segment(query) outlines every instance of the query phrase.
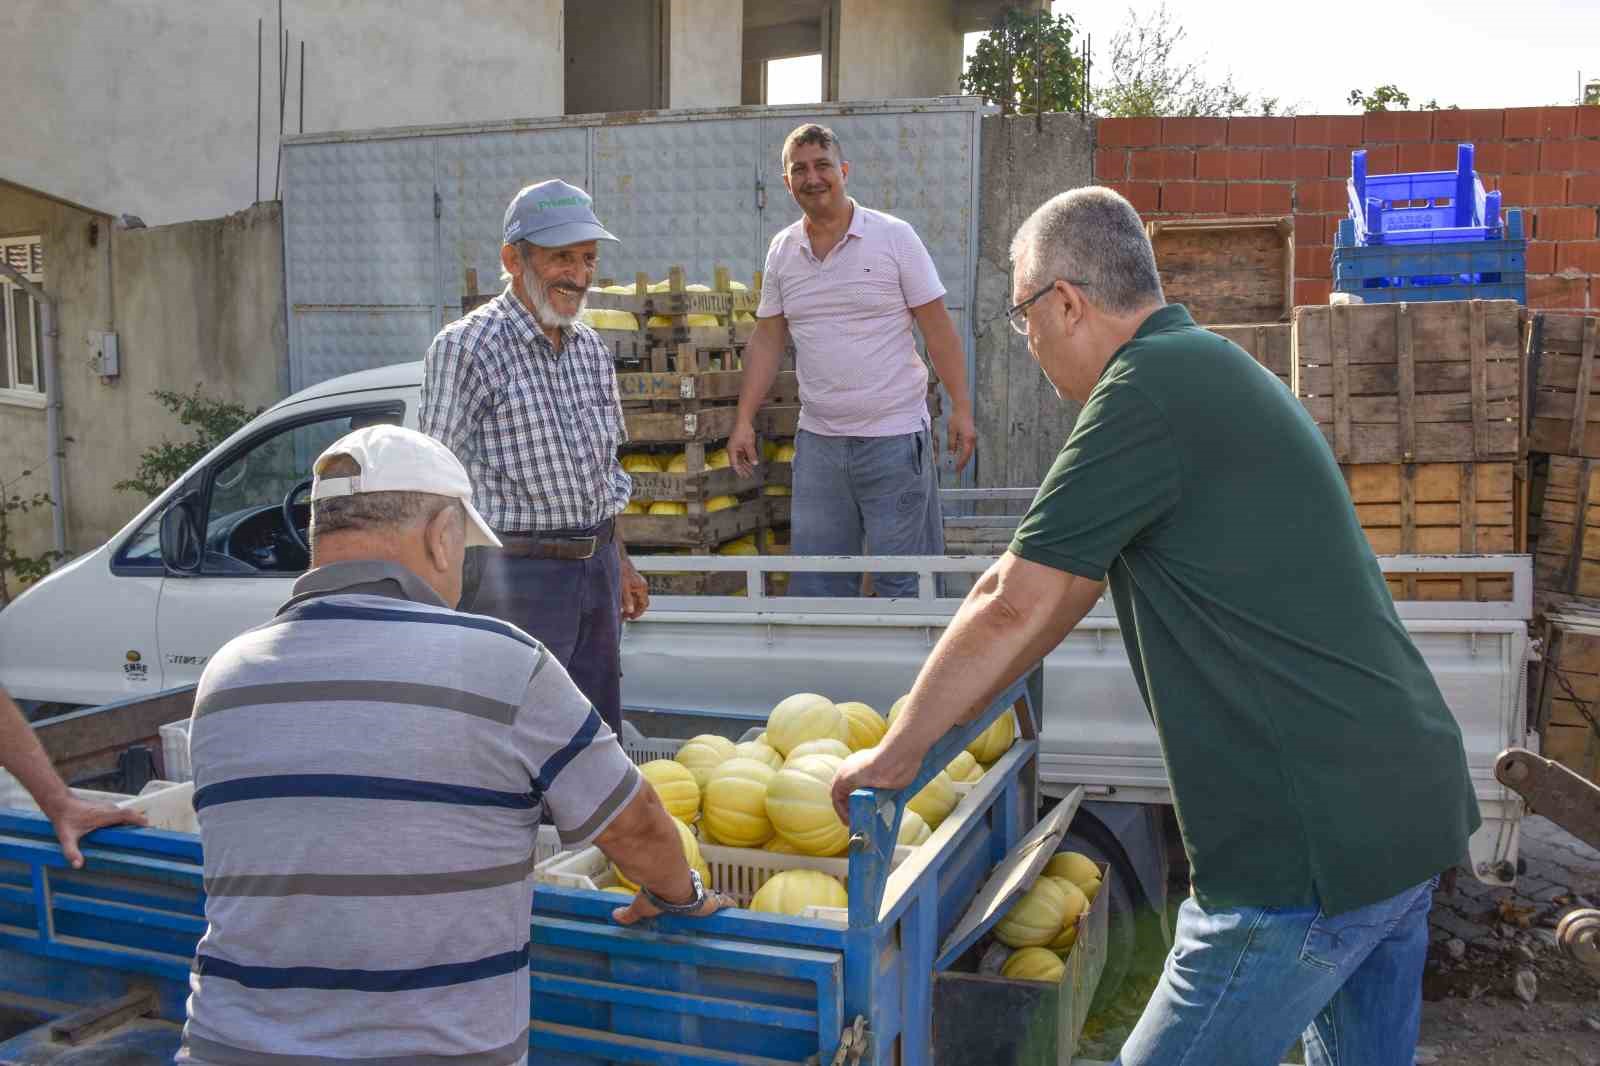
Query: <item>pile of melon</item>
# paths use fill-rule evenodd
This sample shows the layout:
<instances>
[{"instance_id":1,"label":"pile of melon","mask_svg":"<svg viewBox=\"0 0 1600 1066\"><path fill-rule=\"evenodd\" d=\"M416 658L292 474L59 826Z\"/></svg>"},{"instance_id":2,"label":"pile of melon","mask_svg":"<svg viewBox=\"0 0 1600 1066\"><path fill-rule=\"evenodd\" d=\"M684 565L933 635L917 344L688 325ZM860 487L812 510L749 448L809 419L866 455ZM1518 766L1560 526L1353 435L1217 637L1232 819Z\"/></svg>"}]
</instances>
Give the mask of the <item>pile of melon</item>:
<instances>
[{"instance_id":1,"label":"pile of melon","mask_svg":"<svg viewBox=\"0 0 1600 1066\"><path fill-rule=\"evenodd\" d=\"M878 745L906 698L895 701L888 719L861 701L837 703L816 693L798 693L775 705L759 738L739 743L708 733L687 740L672 760L654 760L640 768L674 819L696 826L700 843L821 857L842 856L848 851L849 831L832 807L832 779L850 753ZM1015 722L1009 713L978 738L906 804L897 844L915 847L926 841L958 804L957 783L975 782L1012 743ZM836 879L817 871L791 870L773 876L751 902L752 909L795 915L811 906L844 906L844 888Z\"/></svg>"},{"instance_id":2,"label":"pile of melon","mask_svg":"<svg viewBox=\"0 0 1600 1066\"><path fill-rule=\"evenodd\" d=\"M1057 982L1062 976L1064 964L1076 942L1080 923L1101 888L1101 870L1089 857L1070 851L1054 855L1031 886L1018 897L994 928L995 939L1014 950L1002 968L1002 975L1018 979Z\"/></svg>"}]
</instances>

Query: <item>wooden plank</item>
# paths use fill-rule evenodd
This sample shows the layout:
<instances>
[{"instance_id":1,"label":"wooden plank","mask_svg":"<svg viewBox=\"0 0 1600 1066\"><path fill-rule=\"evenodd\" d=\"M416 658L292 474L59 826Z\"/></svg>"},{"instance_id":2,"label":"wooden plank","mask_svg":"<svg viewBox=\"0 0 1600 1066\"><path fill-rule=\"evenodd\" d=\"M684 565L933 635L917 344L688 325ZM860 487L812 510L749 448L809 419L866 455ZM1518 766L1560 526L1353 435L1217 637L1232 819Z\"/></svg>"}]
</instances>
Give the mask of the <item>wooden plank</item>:
<instances>
[{"instance_id":1,"label":"wooden plank","mask_svg":"<svg viewBox=\"0 0 1600 1066\"><path fill-rule=\"evenodd\" d=\"M1517 551L1518 543L1516 463L1422 464L1352 464L1342 467L1359 522L1377 554L1425 553L1444 554ZM1440 579L1430 598L1464 598L1481 602L1480 589L1459 574ZM1409 575L1392 583L1399 596L1408 599L1425 598L1422 579ZM1495 599L1501 599L1502 581L1490 587ZM1447 597L1440 590L1448 586L1456 591Z\"/></svg>"},{"instance_id":2,"label":"wooden plank","mask_svg":"<svg viewBox=\"0 0 1600 1066\"><path fill-rule=\"evenodd\" d=\"M629 440L634 443L708 441L725 440L731 433L736 419L737 407L729 406L708 408L693 412L665 412L624 410L624 418Z\"/></svg>"},{"instance_id":3,"label":"wooden plank","mask_svg":"<svg viewBox=\"0 0 1600 1066\"><path fill-rule=\"evenodd\" d=\"M115 769L119 753L136 744L148 745L160 753L159 726L188 718L192 711L195 686L188 685L78 711L41 721L35 727L36 735L58 771L68 780Z\"/></svg>"},{"instance_id":4,"label":"wooden plank","mask_svg":"<svg viewBox=\"0 0 1600 1066\"><path fill-rule=\"evenodd\" d=\"M1292 365L1292 326L1288 322L1236 325L1213 325L1208 329L1243 348L1252 358L1289 385Z\"/></svg>"},{"instance_id":5,"label":"wooden plank","mask_svg":"<svg viewBox=\"0 0 1600 1066\"><path fill-rule=\"evenodd\" d=\"M1410 316L1408 305L1400 304L1396 318L1396 361L1398 373L1398 387L1396 399L1396 415L1401 431L1401 460L1410 464L1416 457L1416 413L1415 379ZM1442 421L1441 413L1450 409L1450 404L1443 404L1432 420ZM1378 418L1361 417L1361 421L1382 421ZM1356 412L1352 410L1352 417L1356 417Z\"/></svg>"},{"instance_id":6,"label":"wooden plank","mask_svg":"<svg viewBox=\"0 0 1600 1066\"><path fill-rule=\"evenodd\" d=\"M1248 219L1160 220L1147 224L1163 286L1169 301L1185 304L1199 324L1270 322L1288 317L1292 304L1286 297L1286 275L1293 275L1286 253L1292 238L1278 217Z\"/></svg>"},{"instance_id":7,"label":"wooden plank","mask_svg":"<svg viewBox=\"0 0 1600 1066\"><path fill-rule=\"evenodd\" d=\"M758 496L727 509L709 513L678 515L659 515L621 514L616 519L619 531L627 545L699 548L709 550L760 528L766 519L767 509L764 498Z\"/></svg>"},{"instance_id":8,"label":"wooden plank","mask_svg":"<svg viewBox=\"0 0 1600 1066\"><path fill-rule=\"evenodd\" d=\"M1484 305L1479 300L1467 303L1466 311L1469 317L1468 350L1472 382L1471 397L1474 432L1474 455L1488 455L1488 422L1490 417L1487 398L1487 361ZM1520 416L1520 411L1513 411L1513 417Z\"/></svg>"}]
</instances>

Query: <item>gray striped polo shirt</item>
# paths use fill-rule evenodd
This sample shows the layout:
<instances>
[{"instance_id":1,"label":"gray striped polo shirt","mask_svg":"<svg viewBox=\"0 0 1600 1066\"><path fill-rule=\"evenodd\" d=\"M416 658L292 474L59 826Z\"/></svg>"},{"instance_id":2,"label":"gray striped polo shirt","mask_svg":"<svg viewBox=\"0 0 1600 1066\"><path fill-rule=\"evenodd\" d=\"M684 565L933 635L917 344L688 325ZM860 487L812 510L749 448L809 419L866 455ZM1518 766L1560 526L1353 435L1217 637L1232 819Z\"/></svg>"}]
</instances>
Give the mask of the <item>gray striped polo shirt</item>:
<instances>
[{"instance_id":1,"label":"gray striped polo shirt","mask_svg":"<svg viewBox=\"0 0 1600 1066\"><path fill-rule=\"evenodd\" d=\"M386 562L337 563L306 573L273 620L230 641L211 659L198 686L191 731L196 807L204 852L207 930L197 948L180 1062L236 1066L331 1066L342 1063L507 1066L525 1061L530 1013L528 968L535 836L542 805L567 845L590 842L633 797L642 779L612 734L551 653L514 625L451 610L413 572Z\"/></svg>"}]
</instances>

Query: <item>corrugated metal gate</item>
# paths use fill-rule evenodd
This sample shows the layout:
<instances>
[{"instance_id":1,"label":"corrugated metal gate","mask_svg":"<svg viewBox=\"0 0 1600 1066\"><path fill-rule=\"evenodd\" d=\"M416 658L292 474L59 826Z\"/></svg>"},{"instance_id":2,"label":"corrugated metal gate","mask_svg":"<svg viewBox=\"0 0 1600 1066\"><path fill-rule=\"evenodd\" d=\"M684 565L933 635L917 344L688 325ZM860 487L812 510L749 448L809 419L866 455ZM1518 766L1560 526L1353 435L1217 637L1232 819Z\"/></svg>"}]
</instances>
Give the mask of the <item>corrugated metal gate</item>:
<instances>
[{"instance_id":1,"label":"corrugated metal gate","mask_svg":"<svg viewBox=\"0 0 1600 1066\"><path fill-rule=\"evenodd\" d=\"M501 220L505 206L518 187L554 176L582 185L594 195L598 215L623 243L602 250L601 273L623 279L642 271L658 279L670 265L683 265L690 279L709 281L717 264L746 280L761 267L771 236L800 216L781 181L782 140L797 124L819 120L838 132L852 166L849 190L862 204L901 216L916 228L936 262L968 354L968 377L972 379L971 309L977 244L980 102L970 97L778 108L746 108L567 118L467 127L399 129L299 136L285 140L284 240L288 292L290 381L293 391L344 373L421 358L436 331L459 315L470 270L481 293L498 289Z\"/></svg>"}]
</instances>

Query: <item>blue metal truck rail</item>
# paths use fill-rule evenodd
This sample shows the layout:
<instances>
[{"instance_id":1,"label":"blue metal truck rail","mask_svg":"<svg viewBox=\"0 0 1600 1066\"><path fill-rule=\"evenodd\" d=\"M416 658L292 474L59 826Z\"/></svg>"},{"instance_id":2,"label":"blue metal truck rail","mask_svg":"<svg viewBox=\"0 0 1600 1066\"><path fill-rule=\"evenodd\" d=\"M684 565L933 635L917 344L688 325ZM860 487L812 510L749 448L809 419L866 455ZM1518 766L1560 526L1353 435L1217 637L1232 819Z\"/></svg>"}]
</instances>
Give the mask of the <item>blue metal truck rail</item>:
<instances>
[{"instance_id":1,"label":"blue metal truck rail","mask_svg":"<svg viewBox=\"0 0 1600 1066\"><path fill-rule=\"evenodd\" d=\"M851 797L848 926L734 909L704 920L661 918L643 928L622 928L610 919L616 895L539 885L533 898L530 1048L538 1062L567 1066L615 1061L687 1065L831 1062L843 1039L862 1049L861 1063L930 1063L934 961L964 945L947 942L998 864L1036 822L1038 753L1035 673L1011 685L975 721L951 731L929 754L915 781L902 791L860 790ZM0 1004L21 1004L38 1015L45 1026L0 1041L0 1062L50 1062L40 1048L64 1048L46 1035L50 1021L78 1009L116 1004L149 992L148 1007L103 1035L105 1060L75 1052L74 1063L166 1061L176 1048L195 946L205 927L201 851L198 836L157 830L103 829L89 838L86 869L71 871L42 815L6 809L0 812ZM924 845L890 871L903 805L987 725L1014 708L1023 734ZM1008 897L985 901L997 915ZM961 935L975 937L970 920Z\"/></svg>"}]
</instances>

